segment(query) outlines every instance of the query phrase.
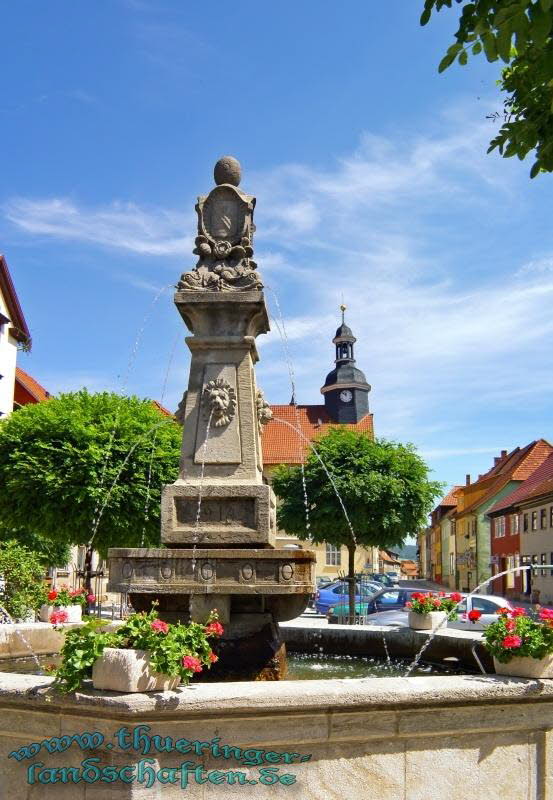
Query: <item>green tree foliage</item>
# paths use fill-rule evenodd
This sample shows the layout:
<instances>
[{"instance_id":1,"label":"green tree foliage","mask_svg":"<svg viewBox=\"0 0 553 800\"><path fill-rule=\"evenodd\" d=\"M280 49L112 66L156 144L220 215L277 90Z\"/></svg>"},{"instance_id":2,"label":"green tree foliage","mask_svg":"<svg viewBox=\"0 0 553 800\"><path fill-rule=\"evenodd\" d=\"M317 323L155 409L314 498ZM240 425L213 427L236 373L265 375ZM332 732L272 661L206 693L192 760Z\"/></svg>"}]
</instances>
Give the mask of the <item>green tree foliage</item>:
<instances>
[{"instance_id":1,"label":"green tree foliage","mask_svg":"<svg viewBox=\"0 0 553 800\"><path fill-rule=\"evenodd\" d=\"M462 65L467 65L469 54L484 53L489 62L500 60L506 65L498 83L507 96L504 100L504 121L498 134L491 142L488 152L496 149L505 157L518 156L522 161L529 152L534 151L536 159L529 174L533 178L541 171L553 172L553 0L454 0L462 8L454 43L448 49L439 66L440 73L456 61ZM427 25L433 10L453 7L453 0L425 0L420 24Z\"/></svg>"},{"instance_id":2,"label":"green tree foliage","mask_svg":"<svg viewBox=\"0 0 553 800\"><path fill-rule=\"evenodd\" d=\"M350 581L350 614L354 609L354 563L356 546L392 548L401 548L407 536L414 536L426 522L426 517L443 488L441 484L429 480L427 466L410 444L405 445L382 439L372 440L365 435L345 428L334 428L314 443L317 451L329 471L345 506L354 534L354 538L338 499L321 463L314 452L309 453L304 469L309 509L310 528L306 521L301 468L282 466L275 471L272 484L280 502L277 511L278 526L303 540L310 539L316 542L348 547L348 577Z\"/></svg>"},{"instance_id":3,"label":"green tree foliage","mask_svg":"<svg viewBox=\"0 0 553 800\"><path fill-rule=\"evenodd\" d=\"M14 619L24 619L29 612L38 610L43 600L43 584L45 565L39 555L30 551L16 541L7 541L0 544L0 604L10 615Z\"/></svg>"},{"instance_id":4,"label":"green tree foliage","mask_svg":"<svg viewBox=\"0 0 553 800\"><path fill-rule=\"evenodd\" d=\"M108 393L91 394L82 390L75 393L62 394L43 403L25 406L0 423L0 530L29 531L47 541L64 545L88 545L88 556L93 548L105 556L108 547L140 545L143 533L145 546L159 545L159 511L161 486L176 479L182 431L172 418L164 416L150 401ZM100 511L101 515L93 541L92 536Z\"/></svg>"}]
</instances>

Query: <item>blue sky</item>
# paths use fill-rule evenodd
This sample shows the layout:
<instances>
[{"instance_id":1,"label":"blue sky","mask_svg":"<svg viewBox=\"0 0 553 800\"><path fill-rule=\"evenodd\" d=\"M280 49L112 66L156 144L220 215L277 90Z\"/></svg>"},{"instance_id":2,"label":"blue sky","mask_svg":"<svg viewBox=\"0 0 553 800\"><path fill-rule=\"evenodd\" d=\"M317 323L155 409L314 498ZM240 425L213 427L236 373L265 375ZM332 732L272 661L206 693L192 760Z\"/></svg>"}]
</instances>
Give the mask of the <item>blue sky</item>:
<instances>
[{"instance_id":1,"label":"blue sky","mask_svg":"<svg viewBox=\"0 0 553 800\"><path fill-rule=\"evenodd\" d=\"M278 293L290 340L300 402L322 403L319 389L332 365L332 337L343 292L348 319L358 339L356 355L373 388L370 397L377 434L415 443L433 468L435 478L454 484L488 469L499 452L542 436L553 441L551 348L553 280L552 176L528 180L531 164L484 155L496 125L485 117L502 106L495 84L499 68L480 58L438 76L437 65L455 27L455 13L445 10L424 29L419 28L420 0L348 1L185 3L174 0L49 0L48 4L19 0L0 9L3 43L0 76L0 248L8 260L34 340L33 352L19 362L52 392L82 387L123 389L155 398L174 409L186 384L188 359L183 326L171 301L171 287L194 262L195 197L211 189L213 164L220 155L231 153L243 162L243 188L258 197L256 255L265 282ZM262 343L258 379L271 403L289 402L291 392L282 347L275 327Z\"/></svg>"}]
</instances>

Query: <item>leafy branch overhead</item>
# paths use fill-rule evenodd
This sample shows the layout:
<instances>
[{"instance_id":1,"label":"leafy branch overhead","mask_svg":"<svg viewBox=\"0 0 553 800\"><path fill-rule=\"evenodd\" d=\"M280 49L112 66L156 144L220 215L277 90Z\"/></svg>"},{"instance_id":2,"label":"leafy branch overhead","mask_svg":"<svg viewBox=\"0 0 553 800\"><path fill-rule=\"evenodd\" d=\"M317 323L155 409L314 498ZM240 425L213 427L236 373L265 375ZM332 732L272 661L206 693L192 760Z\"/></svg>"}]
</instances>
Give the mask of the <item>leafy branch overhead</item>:
<instances>
[{"instance_id":1,"label":"leafy branch overhead","mask_svg":"<svg viewBox=\"0 0 553 800\"><path fill-rule=\"evenodd\" d=\"M466 66L470 55L477 55L483 52L490 62L501 60L505 65L498 83L507 96L504 100L504 121L498 134L491 142L488 152L497 149L503 157L516 156L522 160L531 152L535 153L535 161L529 174L533 178L541 171L553 172L553 0L475 0L471 2L455 0L462 8L454 43L448 49L439 66L440 73L456 62ZM420 24L427 25L433 12L453 7L453 0L425 0Z\"/></svg>"}]
</instances>

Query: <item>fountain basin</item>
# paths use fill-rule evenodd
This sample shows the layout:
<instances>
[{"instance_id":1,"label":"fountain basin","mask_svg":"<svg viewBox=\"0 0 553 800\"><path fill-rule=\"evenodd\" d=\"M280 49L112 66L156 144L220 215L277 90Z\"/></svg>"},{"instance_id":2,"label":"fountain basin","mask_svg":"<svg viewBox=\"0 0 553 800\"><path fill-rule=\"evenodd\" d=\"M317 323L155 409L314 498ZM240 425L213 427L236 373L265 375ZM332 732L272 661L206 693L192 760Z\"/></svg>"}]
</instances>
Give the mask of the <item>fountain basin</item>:
<instances>
[{"instance_id":1,"label":"fountain basin","mask_svg":"<svg viewBox=\"0 0 553 800\"><path fill-rule=\"evenodd\" d=\"M0 742L4 797L16 800L32 797L89 800L93 798L181 798L183 790L177 770L184 762L187 795L193 798L226 798L233 794L264 800L293 797L299 800L331 796L388 800L435 799L472 800L476 797L500 797L506 800L551 800L553 787L546 766L552 752L553 682L474 676L455 676L268 683L198 684L161 694L110 694L92 690L64 697L51 692L51 679L24 675L1 675L0 693L3 733ZM72 780L83 775L83 762L89 758L111 767L115 782ZM38 752L26 759L7 756L36 741ZM55 752L61 736L74 737L65 752Z\"/></svg>"}]
</instances>

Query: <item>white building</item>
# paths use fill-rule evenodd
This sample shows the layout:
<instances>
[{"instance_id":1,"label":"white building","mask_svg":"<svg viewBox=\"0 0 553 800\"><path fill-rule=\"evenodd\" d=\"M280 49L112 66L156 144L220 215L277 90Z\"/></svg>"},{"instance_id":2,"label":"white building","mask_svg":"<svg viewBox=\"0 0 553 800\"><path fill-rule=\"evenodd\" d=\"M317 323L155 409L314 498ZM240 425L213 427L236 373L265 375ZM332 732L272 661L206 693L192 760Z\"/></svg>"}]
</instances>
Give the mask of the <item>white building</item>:
<instances>
[{"instance_id":1,"label":"white building","mask_svg":"<svg viewBox=\"0 0 553 800\"><path fill-rule=\"evenodd\" d=\"M0 253L0 417L7 415L14 409L14 392L16 373L17 352L19 348L30 345L30 335L5 258Z\"/></svg>"}]
</instances>

